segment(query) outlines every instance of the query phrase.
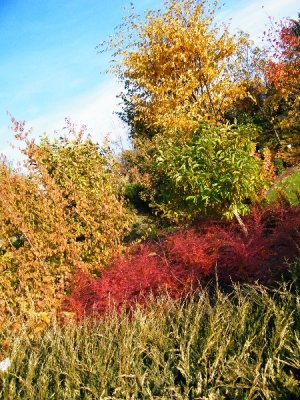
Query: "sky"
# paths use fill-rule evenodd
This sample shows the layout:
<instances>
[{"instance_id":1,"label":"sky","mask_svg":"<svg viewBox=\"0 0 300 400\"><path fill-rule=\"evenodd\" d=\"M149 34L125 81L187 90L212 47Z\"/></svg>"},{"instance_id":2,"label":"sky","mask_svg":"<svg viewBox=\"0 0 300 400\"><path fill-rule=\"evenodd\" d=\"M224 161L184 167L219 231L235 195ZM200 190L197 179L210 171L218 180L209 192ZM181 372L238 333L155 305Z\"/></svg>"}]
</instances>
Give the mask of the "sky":
<instances>
[{"instance_id":1,"label":"sky","mask_svg":"<svg viewBox=\"0 0 300 400\"><path fill-rule=\"evenodd\" d=\"M10 160L18 160L18 155L9 143L14 143L13 134L9 127L10 121L7 111L18 120L25 120L28 128L32 127L34 137L46 132L52 138L64 128L66 116L78 126L85 125L94 140L100 143L107 135L113 140L120 140L124 147L128 145L126 128L115 113L121 107L117 95L122 89L122 85L111 75L105 73L109 65L109 55L98 53L96 46L114 32L114 28L121 22L122 17L128 13L130 0L0 0L0 153L4 153ZM284 17L296 18L300 9L298 0L227 0L219 15L220 19L230 23L232 31L241 29L249 33L256 43L260 42L263 32L269 24L269 17L279 20ZM134 4L139 14L148 9L161 8L162 0L135 0Z\"/></svg>"}]
</instances>

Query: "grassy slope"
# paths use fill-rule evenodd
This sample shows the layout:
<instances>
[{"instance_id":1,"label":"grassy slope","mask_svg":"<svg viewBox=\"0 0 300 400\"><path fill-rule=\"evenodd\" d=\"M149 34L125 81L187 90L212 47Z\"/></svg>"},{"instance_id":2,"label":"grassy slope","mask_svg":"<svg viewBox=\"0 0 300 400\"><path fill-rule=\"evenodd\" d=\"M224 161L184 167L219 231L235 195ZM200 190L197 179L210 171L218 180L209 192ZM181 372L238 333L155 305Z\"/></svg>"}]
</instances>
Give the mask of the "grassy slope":
<instances>
[{"instance_id":1,"label":"grassy slope","mask_svg":"<svg viewBox=\"0 0 300 400\"><path fill-rule=\"evenodd\" d=\"M91 324L87 322L78 326L71 324L63 328L57 328L47 331L40 337L11 338L11 349L12 365L8 372L0 375L0 399L15 399L123 399L199 399L203 400L234 399L300 399L300 340L299 336L300 322L300 297L285 287L274 293L260 286L247 286L237 289L230 295L219 292L211 297L205 290L198 300L186 302L182 305L166 299L151 302L148 310L138 309L132 317L111 315L101 322Z\"/></svg>"},{"instance_id":2,"label":"grassy slope","mask_svg":"<svg viewBox=\"0 0 300 400\"><path fill-rule=\"evenodd\" d=\"M277 182L268 193L267 198L267 200L272 202L273 201L277 198L278 194L278 190L283 191L287 196L292 204L296 204L298 203L298 199L295 193L296 190L300 191L300 169L296 169L298 170L294 170L291 174L284 177Z\"/></svg>"}]
</instances>

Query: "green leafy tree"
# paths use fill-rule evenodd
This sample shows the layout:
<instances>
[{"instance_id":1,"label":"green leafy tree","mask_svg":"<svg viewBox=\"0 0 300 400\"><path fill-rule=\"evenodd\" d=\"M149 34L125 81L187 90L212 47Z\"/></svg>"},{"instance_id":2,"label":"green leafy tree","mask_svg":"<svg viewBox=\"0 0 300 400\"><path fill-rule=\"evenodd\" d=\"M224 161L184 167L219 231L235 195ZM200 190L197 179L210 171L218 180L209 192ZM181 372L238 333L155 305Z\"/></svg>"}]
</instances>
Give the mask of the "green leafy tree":
<instances>
[{"instance_id":1,"label":"green leafy tree","mask_svg":"<svg viewBox=\"0 0 300 400\"><path fill-rule=\"evenodd\" d=\"M258 192L263 186L260 161L255 157L253 139L257 133L252 126L220 126L203 123L194 134L191 143L183 145L179 142L167 141L161 143L152 171L157 191L153 205L167 218L175 221L189 217L194 218L200 215L213 213L226 218L236 216L241 224L240 214L246 214L249 210L249 202L256 198Z\"/></svg>"}]
</instances>

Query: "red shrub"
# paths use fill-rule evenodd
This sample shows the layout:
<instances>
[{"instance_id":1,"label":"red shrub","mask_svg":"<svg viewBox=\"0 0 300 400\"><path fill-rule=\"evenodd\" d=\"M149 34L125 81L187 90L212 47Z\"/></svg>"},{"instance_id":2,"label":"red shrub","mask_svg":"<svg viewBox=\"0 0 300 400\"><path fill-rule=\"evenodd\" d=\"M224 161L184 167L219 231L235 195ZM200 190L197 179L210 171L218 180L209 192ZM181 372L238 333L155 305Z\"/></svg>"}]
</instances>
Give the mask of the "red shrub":
<instances>
[{"instance_id":1,"label":"red shrub","mask_svg":"<svg viewBox=\"0 0 300 400\"><path fill-rule=\"evenodd\" d=\"M237 223L215 223L211 225L201 225L166 236L156 243L147 243L138 247L134 253L116 259L109 269L102 272L100 278L95 279L78 271L74 278L73 290L65 303L66 309L75 312L78 317L91 313L102 314L113 306L117 308L125 306L129 309L137 302L145 302L150 293L157 295L167 289L170 294L175 297L185 295L191 288L195 289L212 278L217 270L220 283L228 284L232 281L250 282L257 280L263 283L268 283L280 276L286 267L285 260L292 260L299 256L300 214L300 207L289 208L282 206L254 209L251 215L244 220L248 230L248 237L244 235Z\"/></svg>"},{"instance_id":2,"label":"red shrub","mask_svg":"<svg viewBox=\"0 0 300 400\"><path fill-rule=\"evenodd\" d=\"M249 282L257 280L263 283L268 283L273 280L279 278L286 268L286 261L295 259L300 254L299 250L300 238L300 206L291 208L278 205L271 207L267 207L263 209L254 209L251 215L245 220L248 230L248 236L246 237L240 233L239 229L235 223L231 223L227 228L216 228L215 231L219 243L218 254L218 270L220 279L225 281L229 279Z\"/></svg>"},{"instance_id":3,"label":"red shrub","mask_svg":"<svg viewBox=\"0 0 300 400\"><path fill-rule=\"evenodd\" d=\"M217 258L216 250L214 246L215 244L214 236L209 232L204 235L199 234L195 229L191 229L183 232L182 231L169 236L166 240L165 245L169 261L173 264L179 264L183 266L187 269L193 269L198 271L199 275L206 276L210 274L212 266L216 262Z\"/></svg>"},{"instance_id":4,"label":"red shrub","mask_svg":"<svg viewBox=\"0 0 300 400\"><path fill-rule=\"evenodd\" d=\"M125 306L129 308L137 301L143 302L150 293L157 294L166 289L171 290L175 296L177 289L175 279L167 264L156 251L157 246L146 244L141 246L132 254L117 259L110 268L101 273L101 278L97 279L93 279L79 271L76 275L74 281L72 294L66 300L66 308L73 311L80 317L84 314L98 313L102 314L112 306L118 308Z\"/></svg>"}]
</instances>

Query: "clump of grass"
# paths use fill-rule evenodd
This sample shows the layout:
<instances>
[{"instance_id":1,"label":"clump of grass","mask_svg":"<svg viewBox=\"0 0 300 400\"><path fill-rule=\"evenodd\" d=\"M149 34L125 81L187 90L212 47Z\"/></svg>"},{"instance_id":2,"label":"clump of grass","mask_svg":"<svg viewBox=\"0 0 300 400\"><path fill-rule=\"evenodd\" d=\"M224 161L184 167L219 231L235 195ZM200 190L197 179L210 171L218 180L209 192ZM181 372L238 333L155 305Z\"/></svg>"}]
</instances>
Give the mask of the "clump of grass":
<instances>
[{"instance_id":1,"label":"clump of grass","mask_svg":"<svg viewBox=\"0 0 300 400\"><path fill-rule=\"evenodd\" d=\"M24 333L23 337L12 337L8 355L12 358L12 367L4 374L0 375L0 397L4 399L141 399L248 399L300 399L300 297L297 291L286 284L277 289L271 290L259 285L235 286L231 294L216 290L213 295L207 289L197 296L190 297L183 301L176 301L167 296L149 300L147 307L138 306L130 316L126 313L111 313L100 319L87 319L78 324L73 322L63 327L55 326L39 337L30 337Z\"/></svg>"}]
</instances>

